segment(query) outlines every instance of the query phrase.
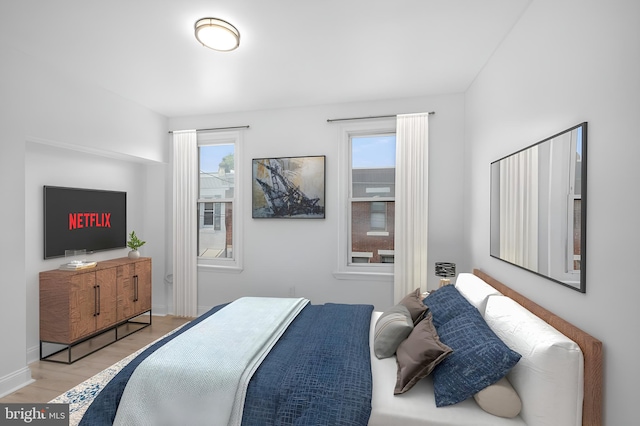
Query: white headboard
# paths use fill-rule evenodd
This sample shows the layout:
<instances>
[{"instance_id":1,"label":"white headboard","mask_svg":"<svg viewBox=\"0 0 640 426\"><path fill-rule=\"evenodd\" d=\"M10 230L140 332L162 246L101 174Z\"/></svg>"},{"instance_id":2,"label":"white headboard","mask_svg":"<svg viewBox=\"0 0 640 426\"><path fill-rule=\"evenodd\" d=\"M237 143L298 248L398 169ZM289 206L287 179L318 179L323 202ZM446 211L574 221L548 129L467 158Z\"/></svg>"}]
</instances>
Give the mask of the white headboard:
<instances>
[{"instance_id":1,"label":"white headboard","mask_svg":"<svg viewBox=\"0 0 640 426\"><path fill-rule=\"evenodd\" d=\"M529 311L578 344L582 352L584 361L582 419L583 426L602 425L602 369L603 361L602 342L595 338L515 291L478 269L474 269L473 273L501 293L517 302Z\"/></svg>"}]
</instances>

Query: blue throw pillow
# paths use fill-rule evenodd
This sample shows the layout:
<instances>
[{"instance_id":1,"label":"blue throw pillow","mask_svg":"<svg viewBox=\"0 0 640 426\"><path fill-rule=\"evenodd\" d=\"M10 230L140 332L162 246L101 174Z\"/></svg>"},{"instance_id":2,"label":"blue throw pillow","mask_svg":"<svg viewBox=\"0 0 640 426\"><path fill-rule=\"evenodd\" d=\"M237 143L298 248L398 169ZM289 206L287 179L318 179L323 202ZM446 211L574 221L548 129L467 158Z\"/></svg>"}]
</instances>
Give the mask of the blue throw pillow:
<instances>
[{"instance_id":1,"label":"blue throw pillow","mask_svg":"<svg viewBox=\"0 0 640 426\"><path fill-rule=\"evenodd\" d=\"M495 383L505 376L509 371L519 360L521 355L507 347L501 340L489 327L476 308L472 310L467 309L440 326L437 331L441 341L452 349L453 353L436 366L433 372L435 399L437 407L452 405L467 399L486 387Z\"/></svg>"},{"instance_id":2,"label":"blue throw pillow","mask_svg":"<svg viewBox=\"0 0 640 426\"><path fill-rule=\"evenodd\" d=\"M424 299L424 303L432 314L434 327L437 329L458 315L468 310L474 310L478 312L476 308L468 302L456 288L452 285L446 285L432 292Z\"/></svg>"}]
</instances>

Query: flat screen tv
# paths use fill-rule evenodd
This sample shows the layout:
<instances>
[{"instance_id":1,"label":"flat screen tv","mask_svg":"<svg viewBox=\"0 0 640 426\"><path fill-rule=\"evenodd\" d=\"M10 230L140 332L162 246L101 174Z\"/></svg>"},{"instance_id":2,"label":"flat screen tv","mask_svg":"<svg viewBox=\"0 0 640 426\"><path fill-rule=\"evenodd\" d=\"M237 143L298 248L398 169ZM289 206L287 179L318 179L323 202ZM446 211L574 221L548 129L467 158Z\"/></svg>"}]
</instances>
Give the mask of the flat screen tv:
<instances>
[{"instance_id":1,"label":"flat screen tv","mask_svg":"<svg viewBox=\"0 0 640 426\"><path fill-rule=\"evenodd\" d=\"M65 256L65 250L85 250L89 253L98 251L122 248L126 247L127 230L126 223L126 192L47 186L43 186L44 204L44 258L46 259Z\"/></svg>"}]
</instances>

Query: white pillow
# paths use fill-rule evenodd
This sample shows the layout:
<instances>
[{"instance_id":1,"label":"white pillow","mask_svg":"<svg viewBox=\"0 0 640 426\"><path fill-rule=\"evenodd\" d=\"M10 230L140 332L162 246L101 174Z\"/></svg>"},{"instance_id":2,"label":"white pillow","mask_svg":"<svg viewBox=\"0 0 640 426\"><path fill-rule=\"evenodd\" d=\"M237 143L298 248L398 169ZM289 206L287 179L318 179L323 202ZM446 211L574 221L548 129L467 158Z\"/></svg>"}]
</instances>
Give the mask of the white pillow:
<instances>
[{"instance_id":1,"label":"white pillow","mask_svg":"<svg viewBox=\"0 0 640 426\"><path fill-rule=\"evenodd\" d=\"M456 280L455 287L471 304L477 308L482 316L484 316L487 301L490 295L502 295L500 292L472 273L460 273Z\"/></svg>"},{"instance_id":2,"label":"white pillow","mask_svg":"<svg viewBox=\"0 0 640 426\"><path fill-rule=\"evenodd\" d=\"M522 409L520 415L527 425L533 426L552 425L571 425L580 426L582 422L582 412L584 365L583 355L578 345L567 337L511 299L505 296L488 297L485 314L485 320L489 326L504 343L523 356L507 375L508 380L517 392L522 402Z\"/></svg>"}]
</instances>

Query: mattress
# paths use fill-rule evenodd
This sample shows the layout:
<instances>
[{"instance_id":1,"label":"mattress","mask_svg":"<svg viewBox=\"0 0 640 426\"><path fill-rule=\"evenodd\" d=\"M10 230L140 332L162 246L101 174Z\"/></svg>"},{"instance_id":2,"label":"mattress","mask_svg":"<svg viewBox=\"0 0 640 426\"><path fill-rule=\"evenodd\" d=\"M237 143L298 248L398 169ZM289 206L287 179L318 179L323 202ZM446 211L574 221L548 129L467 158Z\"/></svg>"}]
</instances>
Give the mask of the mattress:
<instances>
[{"instance_id":1,"label":"mattress","mask_svg":"<svg viewBox=\"0 0 640 426\"><path fill-rule=\"evenodd\" d=\"M506 426L527 425L520 417L509 419L497 417L482 410L472 398L452 406L436 408L432 380L429 376L423 379L407 392L401 395L394 395L393 390L395 385L397 368L395 358L378 359L373 352L373 344L369 344L373 385L371 402L372 410L368 425L375 426L465 426ZM132 356L118 363L72 389L54 400L54 402L70 403L71 425L77 424L91 401L110 380L134 357ZM382 312L372 312L369 333L369 341L373 342L375 324Z\"/></svg>"}]
</instances>

